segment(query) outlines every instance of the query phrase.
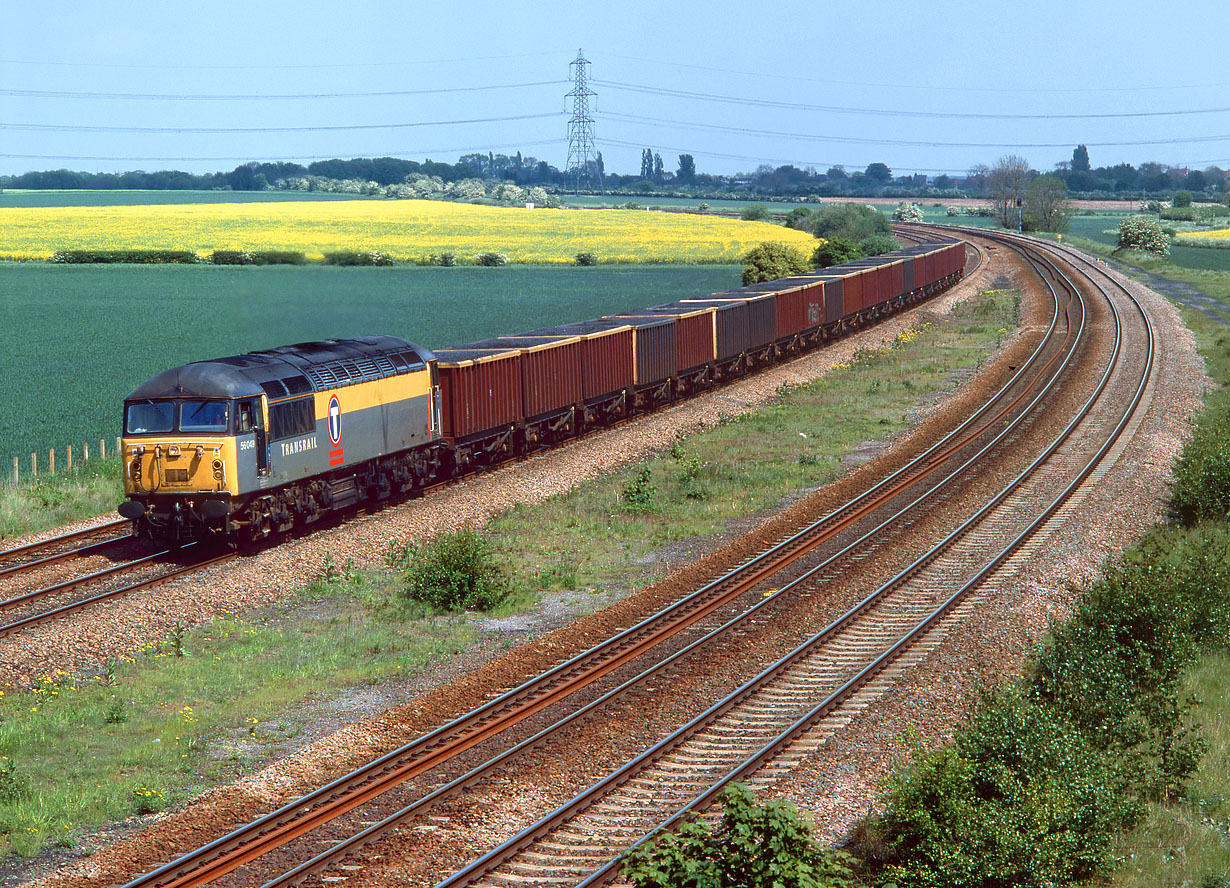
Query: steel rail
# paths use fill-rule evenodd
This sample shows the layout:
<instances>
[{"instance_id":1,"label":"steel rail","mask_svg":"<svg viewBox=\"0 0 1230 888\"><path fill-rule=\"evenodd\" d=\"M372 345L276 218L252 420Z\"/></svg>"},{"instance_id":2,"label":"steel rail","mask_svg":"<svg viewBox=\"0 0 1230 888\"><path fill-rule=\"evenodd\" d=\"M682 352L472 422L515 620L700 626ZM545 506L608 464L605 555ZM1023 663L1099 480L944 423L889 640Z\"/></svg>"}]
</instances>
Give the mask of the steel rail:
<instances>
[{"instance_id":1,"label":"steel rail","mask_svg":"<svg viewBox=\"0 0 1230 888\"><path fill-rule=\"evenodd\" d=\"M62 552L44 556L35 560L25 562L0 569L0 579L15 576L70 559L85 557L103 549L128 540L130 536L122 536L104 540Z\"/></svg>"},{"instance_id":2,"label":"steel rail","mask_svg":"<svg viewBox=\"0 0 1230 888\"><path fill-rule=\"evenodd\" d=\"M168 549L146 555L139 558L106 568L50 586L20 594L0 601L0 610L8 610L29 601L61 594L102 579L122 573L166 555L172 551Z\"/></svg>"}]
</instances>

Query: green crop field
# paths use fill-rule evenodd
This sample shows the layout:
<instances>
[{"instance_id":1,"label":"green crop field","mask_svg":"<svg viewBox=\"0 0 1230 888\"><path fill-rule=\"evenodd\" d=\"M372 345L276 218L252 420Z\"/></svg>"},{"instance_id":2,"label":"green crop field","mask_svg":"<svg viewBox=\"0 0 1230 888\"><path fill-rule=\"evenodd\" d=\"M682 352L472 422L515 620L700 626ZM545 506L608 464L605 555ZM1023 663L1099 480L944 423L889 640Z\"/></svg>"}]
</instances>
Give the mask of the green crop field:
<instances>
[{"instance_id":1,"label":"green crop field","mask_svg":"<svg viewBox=\"0 0 1230 888\"><path fill-rule=\"evenodd\" d=\"M0 478L9 477L14 455L28 468L30 452L41 450L40 465L45 465L47 450L118 435L121 399L139 383L172 365L314 339L377 334L398 335L432 348L724 290L740 285L738 266L603 266L588 268L419 268L87 266L0 263L0 350L3 354L4 397L0 410Z\"/></svg>"}]
</instances>

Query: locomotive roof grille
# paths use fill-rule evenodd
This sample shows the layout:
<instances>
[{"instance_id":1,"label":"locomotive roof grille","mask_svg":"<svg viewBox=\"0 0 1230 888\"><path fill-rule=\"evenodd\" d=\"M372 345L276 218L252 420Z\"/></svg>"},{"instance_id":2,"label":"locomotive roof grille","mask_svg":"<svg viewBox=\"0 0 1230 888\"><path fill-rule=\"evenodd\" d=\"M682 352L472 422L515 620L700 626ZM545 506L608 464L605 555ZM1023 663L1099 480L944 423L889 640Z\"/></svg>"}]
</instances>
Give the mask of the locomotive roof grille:
<instances>
[{"instance_id":1,"label":"locomotive roof grille","mask_svg":"<svg viewBox=\"0 0 1230 888\"><path fill-rule=\"evenodd\" d=\"M355 339L322 340L192 363L168 370L140 385L129 394L129 399L145 399L187 397L225 398L251 397L262 393L274 400L421 370L433 359L432 353L400 338L389 336L375 336Z\"/></svg>"}]
</instances>

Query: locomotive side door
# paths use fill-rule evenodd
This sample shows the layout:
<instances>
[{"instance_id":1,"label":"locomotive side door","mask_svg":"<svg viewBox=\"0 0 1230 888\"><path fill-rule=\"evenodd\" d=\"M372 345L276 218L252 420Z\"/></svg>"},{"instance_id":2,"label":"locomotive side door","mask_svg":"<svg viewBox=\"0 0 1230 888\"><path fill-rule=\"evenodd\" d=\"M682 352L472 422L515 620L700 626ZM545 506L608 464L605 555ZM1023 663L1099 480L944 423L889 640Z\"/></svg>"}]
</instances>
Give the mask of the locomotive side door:
<instances>
[{"instance_id":1,"label":"locomotive side door","mask_svg":"<svg viewBox=\"0 0 1230 888\"><path fill-rule=\"evenodd\" d=\"M242 456L250 449L255 451L256 474L259 478L268 475L268 441L263 406L263 398L253 398L240 401L237 414L237 441L241 462L246 462Z\"/></svg>"}]
</instances>

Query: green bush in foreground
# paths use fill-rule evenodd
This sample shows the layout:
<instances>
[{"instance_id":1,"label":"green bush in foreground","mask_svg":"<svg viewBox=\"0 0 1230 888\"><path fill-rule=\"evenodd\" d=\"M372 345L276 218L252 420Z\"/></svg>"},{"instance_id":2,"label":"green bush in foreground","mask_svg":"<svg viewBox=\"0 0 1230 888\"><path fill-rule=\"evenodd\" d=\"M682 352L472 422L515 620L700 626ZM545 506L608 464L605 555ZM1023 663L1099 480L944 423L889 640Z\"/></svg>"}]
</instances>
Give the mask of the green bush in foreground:
<instances>
[{"instance_id":1,"label":"green bush in foreground","mask_svg":"<svg viewBox=\"0 0 1230 888\"><path fill-rule=\"evenodd\" d=\"M637 888L818 888L843 888L849 884L846 855L821 846L811 836L811 825L800 817L793 804L773 800L760 807L746 787L733 783L718 796L725 812L721 827L715 832L702 821L685 822L676 835L661 834L628 853L622 875Z\"/></svg>"},{"instance_id":2,"label":"green bush in foreground","mask_svg":"<svg viewBox=\"0 0 1230 888\"><path fill-rule=\"evenodd\" d=\"M1030 694L1107 755L1118 769L1117 785L1126 795L1151 800L1178 794L1197 764L1201 748L1184 724L1189 702L1181 699L1180 686L1184 671L1195 661L1196 649L1192 628L1196 607L1160 545L1146 543L1143 551L1131 552L1123 562L1105 565L1101 576L1085 590L1073 616L1057 629L1040 654L1030 681Z\"/></svg>"},{"instance_id":3,"label":"green bush in foreground","mask_svg":"<svg viewBox=\"0 0 1230 888\"><path fill-rule=\"evenodd\" d=\"M893 778L888 793L889 808L881 820L864 823L857 838L858 849L876 870L877 884L894 882L902 888L1011 885L1015 888L1043 888L1089 878L1107 870L1112 833L1130 822L1133 812L1116 793L1107 764L1076 730L1056 722L1044 708L1028 700L1017 688L984 692L967 724L962 727L952 745L923 756Z\"/></svg>"},{"instance_id":4,"label":"green bush in foreground","mask_svg":"<svg viewBox=\"0 0 1230 888\"><path fill-rule=\"evenodd\" d=\"M511 582L505 570L498 562L491 544L468 523L459 531L441 534L427 543L409 542L404 544L392 543L387 559L388 564L401 575L405 585L405 594L410 598L441 611L488 610L500 604L511 590Z\"/></svg>"}]
</instances>

